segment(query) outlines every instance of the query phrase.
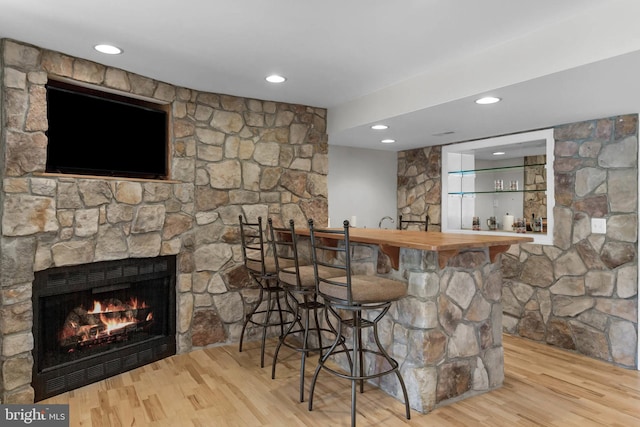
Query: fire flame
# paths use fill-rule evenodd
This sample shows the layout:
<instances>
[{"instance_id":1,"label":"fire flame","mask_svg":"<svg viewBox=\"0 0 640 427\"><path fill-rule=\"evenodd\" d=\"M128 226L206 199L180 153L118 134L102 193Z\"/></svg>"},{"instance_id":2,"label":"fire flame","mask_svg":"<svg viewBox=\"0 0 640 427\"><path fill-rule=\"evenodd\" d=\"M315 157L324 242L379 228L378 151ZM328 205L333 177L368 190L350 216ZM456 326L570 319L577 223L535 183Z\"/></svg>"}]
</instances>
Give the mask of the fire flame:
<instances>
[{"instance_id":1,"label":"fire flame","mask_svg":"<svg viewBox=\"0 0 640 427\"><path fill-rule=\"evenodd\" d=\"M123 318L115 319L111 319L107 318L105 314L101 314L100 317L101 322L107 327L102 333L106 335L111 335L112 332L126 327L127 326L137 323L136 319L129 316Z\"/></svg>"},{"instance_id":2,"label":"fire flame","mask_svg":"<svg viewBox=\"0 0 640 427\"><path fill-rule=\"evenodd\" d=\"M114 312L122 311L124 307L111 304L107 304L103 309L101 302L93 300L93 309L87 311L87 313L92 314L96 314ZM128 308L134 309L147 308L146 304L143 302L139 304L137 298L131 298L129 302Z\"/></svg>"},{"instance_id":3,"label":"fire flame","mask_svg":"<svg viewBox=\"0 0 640 427\"><path fill-rule=\"evenodd\" d=\"M126 331L127 328L142 321L139 316L144 315L138 310L150 308L142 301L140 301L136 298L131 298L128 303L121 302L116 299L99 301L94 299L92 309L84 312L90 317L84 321L84 325L78 322L84 316L76 312L72 313L76 318L74 319L68 319L63 327L59 332L59 339L64 342L75 337L81 342L87 342L117 335ZM153 319L153 312L146 313L144 321L149 322Z\"/></svg>"},{"instance_id":4,"label":"fire flame","mask_svg":"<svg viewBox=\"0 0 640 427\"><path fill-rule=\"evenodd\" d=\"M126 306L115 305L110 303L103 307L101 302L94 300L92 309L87 312L90 314L100 314L100 321L104 324L106 328L100 332L100 335L109 335L113 332L134 324L138 322L138 321L132 311L141 308L146 308L146 304L143 302L139 304L137 298L131 298L128 305ZM116 313L119 312L123 315L116 317L111 317L107 316L107 313Z\"/></svg>"}]
</instances>

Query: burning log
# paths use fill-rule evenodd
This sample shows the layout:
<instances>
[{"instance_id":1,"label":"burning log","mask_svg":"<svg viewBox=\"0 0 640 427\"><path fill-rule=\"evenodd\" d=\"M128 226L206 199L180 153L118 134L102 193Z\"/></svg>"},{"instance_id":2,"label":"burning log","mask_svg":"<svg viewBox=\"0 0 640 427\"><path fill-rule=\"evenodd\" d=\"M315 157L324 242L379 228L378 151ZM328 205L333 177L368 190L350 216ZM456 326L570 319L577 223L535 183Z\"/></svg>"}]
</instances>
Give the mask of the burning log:
<instances>
[{"instance_id":1,"label":"burning log","mask_svg":"<svg viewBox=\"0 0 640 427\"><path fill-rule=\"evenodd\" d=\"M101 301L95 301L92 310L87 310L82 307L76 307L68 314L60 331L58 340L61 347L70 351L79 346L98 344L110 340L116 335L125 334L132 330L136 330L151 323L152 314L143 302L139 307L136 300L126 303L114 298ZM120 340L127 338L119 337L113 339Z\"/></svg>"}]
</instances>

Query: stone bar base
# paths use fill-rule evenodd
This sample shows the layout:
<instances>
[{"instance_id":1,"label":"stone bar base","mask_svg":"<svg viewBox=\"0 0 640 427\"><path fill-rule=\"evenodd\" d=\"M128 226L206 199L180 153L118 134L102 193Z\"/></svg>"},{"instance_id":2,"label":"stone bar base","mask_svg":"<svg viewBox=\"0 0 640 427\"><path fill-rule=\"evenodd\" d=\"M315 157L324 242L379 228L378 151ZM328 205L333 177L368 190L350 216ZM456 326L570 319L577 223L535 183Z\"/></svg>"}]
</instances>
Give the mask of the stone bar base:
<instances>
[{"instance_id":1,"label":"stone bar base","mask_svg":"<svg viewBox=\"0 0 640 427\"><path fill-rule=\"evenodd\" d=\"M488 248L464 250L448 260L443 269L439 267L437 252L401 248L399 269L392 269L385 255L379 251L378 246L357 244L354 251L353 264L359 273L376 274L408 282L408 296L394 304L380 324L379 334L383 345L390 355L399 362L407 388L412 409L426 413L438 407L498 388L504 382L504 364L502 340L502 307L501 303L502 275L499 257L491 264ZM379 388L401 400L402 393L397 379L393 374L377 379ZM367 360L368 369L376 369L377 360ZM372 341L373 337L366 337L365 342Z\"/></svg>"}]
</instances>

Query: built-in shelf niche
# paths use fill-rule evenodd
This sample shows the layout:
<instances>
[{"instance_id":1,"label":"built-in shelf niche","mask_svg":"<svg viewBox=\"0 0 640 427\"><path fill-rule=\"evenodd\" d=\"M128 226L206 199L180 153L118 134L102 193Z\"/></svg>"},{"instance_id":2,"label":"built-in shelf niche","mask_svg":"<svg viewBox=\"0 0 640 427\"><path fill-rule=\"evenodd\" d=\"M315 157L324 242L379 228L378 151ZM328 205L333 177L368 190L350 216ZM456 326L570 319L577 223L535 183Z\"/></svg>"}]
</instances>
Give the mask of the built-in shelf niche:
<instances>
[{"instance_id":1,"label":"built-in shelf niche","mask_svg":"<svg viewBox=\"0 0 640 427\"><path fill-rule=\"evenodd\" d=\"M526 235L534 238L534 243L545 244L553 244L553 218L554 196L553 156L554 142L552 129L541 130L455 144L444 146L442 153L442 232L475 233L497 235L512 235L516 232L510 227L504 227L503 221L508 213L515 218L525 218L530 224L532 214L537 218L544 218L544 229L540 231L527 231ZM496 218L498 225L497 230L490 230L487 221L491 216ZM480 230L473 229L473 217L480 217ZM504 155L495 155L496 152L504 152Z\"/></svg>"}]
</instances>

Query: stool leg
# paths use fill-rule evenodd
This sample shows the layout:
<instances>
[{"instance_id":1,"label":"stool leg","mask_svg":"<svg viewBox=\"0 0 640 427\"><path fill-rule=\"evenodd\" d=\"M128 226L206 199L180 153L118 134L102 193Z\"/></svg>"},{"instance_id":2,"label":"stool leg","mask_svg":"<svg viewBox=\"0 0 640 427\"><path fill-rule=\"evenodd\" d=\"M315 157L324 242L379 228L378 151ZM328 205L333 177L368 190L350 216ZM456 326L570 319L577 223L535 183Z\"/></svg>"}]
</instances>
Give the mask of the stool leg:
<instances>
[{"instance_id":1,"label":"stool leg","mask_svg":"<svg viewBox=\"0 0 640 427\"><path fill-rule=\"evenodd\" d=\"M299 318L299 305L296 299L291 295L287 293L285 296L287 305L289 309L294 313L294 318L295 320L291 322L286 331L283 335L281 335L275 350L272 365L272 379L275 379L275 374L277 359L280 350L286 338L291 331L295 325ZM296 302L294 302L295 308L293 308L289 302L289 297Z\"/></svg>"},{"instance_id":2,"label":"stool leg","mask_svg":"<svg viewBox=\"0 0 640 427\"><path fill-rule=\"evenodd\" d=\"M247 314L242 328L239 344L239 352L242 352L243 340L246 328L251 318L258 309L263 300L264 294L264 290L262 285L258 281L259 287L259 294L257 302L249 314ZM254 280L256 280L254 276Z\"/></svg>"},{"instance_id":3,"label":"stool leg","mask_svg":"<svg viewBox=\"0 0 640 427\"><path fill-rule=\"evenodd\" d=\"M360 382L360 388L362 393L362 379L358 380L358 376L361 376L362 369L361 332L358 312L354 312L353 319L354 328L352 337L353 341L353 356L354 362L351 373L352 380L351 381L351 425L355 427L356 419L356 406L357 386Z\"/></svg>"},{"instance_id":4,"label":"stool leg","mask_svg":"<svg viewBox=\"0 0 640 427\"><path fill-rule=\"evenodd\" d=\"M328 327L331 331L338 339L343 351L341 352L346 355L350 369L352 369L353 363L351 354L346 345L346 340L341 334L341 326L341 318L332 310L326 305L324 305L324 310L325 318ZM338 329L334 328L329 318L329 311L331 311L338 320L339 324Z\"/></svg>"},{"instance_id":5,"label":"stool leg","mask_svg":"<svg viewBox=\"0 0 640 427\"><path fill-rule=\"evenodd\" d=\"M269 288L267 291L267 304L266 317L262 329L261 355L261 368L265 367L264 366L264 357L266 342L266 336L268 327L270 320L271 314L273 310L273 293Z\"/></svg>"},{"instance_id":6,"label":"stool leg","mask_svg":"<svg viewBox=\"0 0 640 427\"><path fill-rule=\"evenodd\" d=\"M281 331L280 332L281 336L284 335L284 325L283 312L280 301L281 293L283 290L282 288L278 288L275 292L276 298L276 302L278 310L278 312L280 320L280 327ZM277 280L276 278L276 286L280 285L279 284ZM285 297L286 299L286 294Z\"/></svg>"},{"instance_id":7,"label":"stool leg","mask_svg":"<svg viewBox=\"0 0 640 427\"><path fill-rule=\"evenodd\" d=\"M341 335L338 333L336 333L336 337L333 343L326 353L321 357L315 370L310 387L309 396L309 401L308 410L311 411L313 406L313 398L315 386L320 370L322 369L324 364L329 358L341 340ZM342 321L340 317L334 312L333 313L338 321L338 325L335 329L337 332L342 330ZM329 325L331 325L328 317L328 313L326 313L326 318ZM331 329L334 329L332 326Z\"/></svg>"},{"instance_id":8,"label":"stool leg","mask_svg":"<svg viewBox=\"0 0 640 427\"><path fill-rule=\"evenodd\" d=\"M303 299L306 309L304 309L304 319L302 347L301 355L300 378L300 392L299 401L304 403L304 385L305 379L304 375L305 371L305 366L306 358L308 354L309 342L308 344L309 336L309 321L310 313L308 308L309 306L308 296L304 294Z\"/></svg>"},{"instance_id":9,"label":"stool leg","mask_svg":"<svg viewBox=\"0 0 640 427\"><path fill-rule=\"evenodd\" d=\"M364 355L362 341L362 311L358 311L354 314L357 319L357 328L356 328L358 340L358 347L359 365L360 369L359 370L359 374L360 378L364 378ZM360 393L364 393L364 379L360 379L359 383L360 387Z\"/></svg>"},{"instance_id":10,"label":"stool leg","mask_svg":"<svg viewBox=\"0 0 640 427\"><path fill-rule=\"evenodd\" d=\"M314 306L313 310L315 326L316 331L317 335L319 352L320 357L322 357L323 351L323 349L321 327L318 316L318 309L323 307L319 307L316 305L317 301L317 297L314 293L313 299L312 297L312 302Z\"/></svg>"}]
</instances>

